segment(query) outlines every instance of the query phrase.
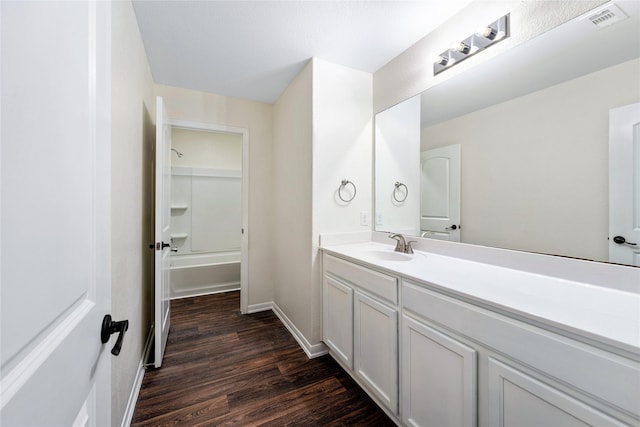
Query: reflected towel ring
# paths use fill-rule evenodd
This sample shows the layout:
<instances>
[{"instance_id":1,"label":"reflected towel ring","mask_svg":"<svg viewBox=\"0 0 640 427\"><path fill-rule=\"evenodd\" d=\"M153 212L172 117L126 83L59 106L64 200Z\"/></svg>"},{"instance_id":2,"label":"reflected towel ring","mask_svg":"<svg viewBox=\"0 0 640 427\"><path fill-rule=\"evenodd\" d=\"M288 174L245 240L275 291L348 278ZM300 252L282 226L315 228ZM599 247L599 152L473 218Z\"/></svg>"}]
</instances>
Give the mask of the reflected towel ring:
<instances>
[{"instance_id":1,"label":"reflected towel ring","mask_svg":"<svg viewBox=\"0 0 640 427\"><path fill-rule=\"evenodd\" d=\"M394 200L401 203L405 201L408 195L408 189L406 185L400 182L396 182L395 185L393 192L393 196ZM398 193L400 187L404 187L404 197L400 199L397 196L397 191Z\"/></svg>"},{"instance_id":2,"label":"reflected towel ring","mask_svg":"<svg viewBox=\"0 0 640 427\"><path fill-rule=\"evenodd\" d=\"M343 179L339 188L338 189L338 196L342 201L347 203L352 201L355 198L357 191L355 184L349 180L345 179ZM341 193L344 187L346 187L350 183L353 187L353 194L350 198L346 199L343 197Z\"/></svg>"}]
</instances>

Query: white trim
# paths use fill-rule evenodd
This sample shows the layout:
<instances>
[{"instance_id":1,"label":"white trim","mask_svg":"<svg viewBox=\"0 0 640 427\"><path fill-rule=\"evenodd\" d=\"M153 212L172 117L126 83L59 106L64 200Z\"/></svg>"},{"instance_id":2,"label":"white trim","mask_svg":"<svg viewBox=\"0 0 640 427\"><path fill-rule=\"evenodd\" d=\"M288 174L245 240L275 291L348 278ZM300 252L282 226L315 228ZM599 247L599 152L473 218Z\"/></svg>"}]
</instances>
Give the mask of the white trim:
<instances>
[{"instance_id":1,"label":"white trim","mask_svg":"<svg viewBox=\"0 0 640 427\"><path fill-rule=\"evenodd\" d=\"M210 123L198 122L179 120L173 120L169 119L167 123L172 127L180 128L185 129L219 132L241 134L243 135L248 134L248 130L245 128L235 127L217 124Z\"/></svg>"},{"instance_id":2,"label":"white trim","mask_svg":"<svg viewBox=\"0 0 640 427\"><path fill-rule=\"evenodd\" d=\"M196 167L192 167L172 166L171 171L171 176L194 176L207 177L230 178L241 178L242 176L241 170L231 169L200 168Z\"/></svg>"},{"instance_id":3,"label":"white trim","mask_svg":"<svg viewBox=\"0 0 640 427\"><path fill-rule=\"evenodd\" d=\"M170 297L170 301L201 296L230 292L236 291L240 291L240 283L233 283L231 284L225 284L215 285L211 286L204 290L199 289L191 290L187 290L179 295L175 295Z\"/></svg>"},{"instance_id":4,"label":"white trim","mask_svg":"<svg viewBox=\"0 0 640 427\"><path fill-rule=\"evenodd\" d=\"M303 350L310 359L330 353L328 347L323 343L311 344L289 319L276 303L272 303L273 305L272 310L297 341Z\"/></svg>"},{"instance_id":5,"label":"white trim","mask_svg":"<svg viewBox=\"0 0 640 427\"><path fill-rule=\"evenodd\" d=\"M16 367L9 372L0 382L0 410L4 407L47 360L53 353L74 330L90 313L94 307L96 303L85 300L59 323L57 327L47 334L46 337L25 356Z\"/></svg>"},{"instance_id":6,"label":"white trim","mask_svg":"<svg viewBox=\"0 0 640 427\"><path fill-rule=\"evenodd\" d=\"M2 151L2 132L0 132L0 188L2 188ZM1 374L0 375L0 408L4 405L3 401L4 391L4 387ZM0 94L2 94L2 61L3 56L1 51L0 53ZM2 236L2 211L3 213L2 204L2 197L0 197L0 236ZM2 266L0 262L0 301L2 301ZM0 102L0 131L2 128L3 117L2 112L2 102ZM2 25L2 16L3 4L0 2L0 25ZM2 250L1 237L0 240L0 261L2 258ZM2 355L2 339L0 339L0 355ZM2 46L2 32L0 29L0 46ZM2 361L0 361L0 366L2 365Z\"/></svg>"},{"instance_id":7,"label":"white trim","mask_svg":"<svg viewBox=\"0 0 640 427\"><path fill-rule=\"evenodd\" d=\"M247 314L251 314L259 312L271 310L273 311L273 302L268 302L264 303L254 304L248 306L248 309Z\"/></svg>"},{"instance_id":8,"label":"white trim","mask_svg":"<svg viewBox=\"0 0 640 427\"><path fill-rule=\"evenodd\" d=\"M241 236L241 274L240 297L240 307L241 313L245 314L249 313L248 302L249 304L249 195L249 171L250 167L249 156L249 130L244 128L208 123L177 120L168 120L167 124L172 127L187 129L192 129L205 131L230 133L242 135L242 179L241 190L242 194L241 221L241 225L243 232Z\"/></svg>"},{"instance_id":9,"label":"white trim","mask_svg":"<svg viewBox=\"0 0 640 427\"><path fill-rule=\"evenodd\" d=\"M151 327L147 338L142 357L140 361L136 375L123 416L121 427L129 427L131 424L135 408L139 395L141 389L145 371L145 365L151 351L154 334L154 329Z\"/></svg>"},{"instance_id":10,"label":"white trim","mask_svg":"<svg viewBox=\"0 0 640 427\"><path fill-rule=\"evenodd\" d=\"M242 145L242 170L241 195L242 199L241 216L241 225L242 229L241 240L241 280L240 303L241 313L246 313L248 308L249 300L249 173L250 169L249 154L249 129L244 129L242 135L243 140Z\"/></svg>"},{"instance_id":11,"label":"white trim","mask_svg":"<svg viewBox=\"0 0 640 427\"><path fill-rule=\"evenodd\" d=\"M249 305L247 314L249 314L271 310L279 319L298 343L309 359L315 358L329 353L329 348L323 343L311 344L297 328L275 302L272 301L268 302Z\"/></svg>"},{"instance_id":12,"label":"white trim","mask_svg":"<svg viewBox=\"0 0 640 427\"><path fill-rule=\"evenodd\" d=\"M71 427L86 427L90 425L90 419L88 405L88 401L85 401ZM89 395L89 400L95 393L95 385L91 391Z\"/></svg>"}]
</instances>

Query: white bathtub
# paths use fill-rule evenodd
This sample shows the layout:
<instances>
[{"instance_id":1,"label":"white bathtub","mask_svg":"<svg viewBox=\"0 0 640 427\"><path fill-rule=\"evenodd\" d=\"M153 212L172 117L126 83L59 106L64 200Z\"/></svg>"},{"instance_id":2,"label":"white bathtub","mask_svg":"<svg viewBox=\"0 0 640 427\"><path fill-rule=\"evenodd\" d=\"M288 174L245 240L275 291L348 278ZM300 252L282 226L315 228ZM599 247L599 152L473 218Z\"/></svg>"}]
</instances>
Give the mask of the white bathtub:
<instances>
[{"instance_id":1,"label":"white bathtub","mask_svg":"<svg viewBox=\"0 0 640 427\"><path fill-rule=\"evenodd\" d=\"M234 252L208 253L172 256L170 269L171 287L170 299L175 299L228 291L240 289L240 251Z\"/></svg>"}]
</instances>

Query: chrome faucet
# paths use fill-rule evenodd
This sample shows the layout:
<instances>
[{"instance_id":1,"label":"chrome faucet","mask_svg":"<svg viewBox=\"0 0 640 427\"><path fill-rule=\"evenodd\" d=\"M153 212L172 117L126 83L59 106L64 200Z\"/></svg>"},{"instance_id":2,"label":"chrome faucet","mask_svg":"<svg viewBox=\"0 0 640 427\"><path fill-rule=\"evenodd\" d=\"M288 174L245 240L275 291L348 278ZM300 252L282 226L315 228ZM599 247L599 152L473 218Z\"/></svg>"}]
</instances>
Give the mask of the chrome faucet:
<instances>
[{"instance_id":1,"label":"chrome faucet","mask_svg":"<svg viewBox=\"0 0 640 427\"><path fill-rule=\"evenodd\" d=\"M395 247L394 251L399 252L410 254L414 254L413 249L411 244L416 241L411 241L407 242L405 238L402 234L396 233L389 234L389 238L393 239L397 241L396 247Z\"/></svg>"}]
</instances>

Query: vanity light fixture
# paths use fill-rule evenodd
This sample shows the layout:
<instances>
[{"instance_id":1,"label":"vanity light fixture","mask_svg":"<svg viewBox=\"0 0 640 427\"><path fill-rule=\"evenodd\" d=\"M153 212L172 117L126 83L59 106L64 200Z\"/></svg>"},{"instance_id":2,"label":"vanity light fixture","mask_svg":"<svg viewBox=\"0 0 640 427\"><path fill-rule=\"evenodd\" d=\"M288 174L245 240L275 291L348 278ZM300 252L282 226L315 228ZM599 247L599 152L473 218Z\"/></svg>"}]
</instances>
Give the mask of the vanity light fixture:
<instances>
[{"instance_id":1,"label":"vanity light fixture","mask_svg":"<svg viewBox=\"0 0 640 427\"><path fill-rule=\"evenodd\" d=\"M456 43L437 57L433 65L434 75L436 75L458 63L489 47L496 43L509 37L509 13L488 25L479 29L472 35L460 42Z\"/></svg>"}]
</instances>

